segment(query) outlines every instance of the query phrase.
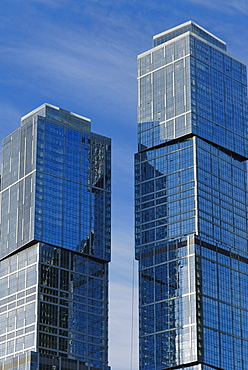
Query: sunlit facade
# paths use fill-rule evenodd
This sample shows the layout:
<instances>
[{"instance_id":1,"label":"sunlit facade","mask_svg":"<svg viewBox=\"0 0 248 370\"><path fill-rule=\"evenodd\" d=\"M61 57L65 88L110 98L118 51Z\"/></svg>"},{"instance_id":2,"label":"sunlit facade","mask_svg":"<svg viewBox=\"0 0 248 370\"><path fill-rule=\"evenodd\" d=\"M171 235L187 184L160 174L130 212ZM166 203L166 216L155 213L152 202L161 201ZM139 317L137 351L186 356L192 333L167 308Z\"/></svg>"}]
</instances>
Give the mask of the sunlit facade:
<instances>
[{"instance_id":1,"label":"sunlit facade","mask_svg":"<svg viewBox=\"0 0 248 370\"><path fill-rule=\"evenodd\" d=\"M110 182L111 142L109 138L92 133L90 120L86 118L48 104L44 104L21 119L21 127L3 140L1 195L0 283L0 369L50 369L109 370L108 361L108 264L110 260L110 198L111 186Z\"/></svg>"},{"instance_id":2,"label":"sunlit facade","mask_svg":"<svg viewBox=\"0 0 248 370\"><path fill-rule=\"evenodd\" d=\"M155 36L153 40L153 48L138 57L138 152L135 156L135 212L136 258L139 262L140 370L186 369L191 370L248 370L248 294L247 191L247 88L246 65L226 52L226 43L190 21L184 24Z\"/></svg>"}]
</instances>

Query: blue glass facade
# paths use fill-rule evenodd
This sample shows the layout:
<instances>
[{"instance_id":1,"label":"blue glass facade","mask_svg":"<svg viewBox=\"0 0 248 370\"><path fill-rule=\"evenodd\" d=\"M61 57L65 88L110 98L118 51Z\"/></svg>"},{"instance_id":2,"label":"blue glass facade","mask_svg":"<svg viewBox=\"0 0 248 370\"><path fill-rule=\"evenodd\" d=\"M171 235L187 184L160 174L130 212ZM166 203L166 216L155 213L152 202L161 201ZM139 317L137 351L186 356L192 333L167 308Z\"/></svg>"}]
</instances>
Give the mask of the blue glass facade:
<instances>
[{"instance_id":1,"label":"blue glass facade","mask_svg":"<svg viewBox=\"0 0 248 370\"><path fill-rule=\"evenodd\" d=\"M3 166L1 194L0 310L0 369L10 368L13 358L26 369L25 364L31 361L28 353L38 354L37 366L32 364L32 369L46 369L52 358L59 358L61 370L66 359L70 360L70 368L108 370L108 264L110 260L111 174L111 142L108 138L92 133L89 119L50 105L45 104L22 118L20 128L3 141Z\"/></svg>"},{"instance_id":2,"label":"blue glass facade","mask_svg":"<svg viewBox=\"0 0 248 370\"><path fill-rule=\"evenodd\" d=\"M225 43L191 21L154 37L154 48L138 56L138 152L135 157L135 232L136 258L139 262L140 309L140 370L185 369L201 369L244 370L248 368L248 338L246 318L248 311L245 292L248 283L247 214L247 93L246 68L244 64L226 52Z\"/></svg>"}]
</instances>

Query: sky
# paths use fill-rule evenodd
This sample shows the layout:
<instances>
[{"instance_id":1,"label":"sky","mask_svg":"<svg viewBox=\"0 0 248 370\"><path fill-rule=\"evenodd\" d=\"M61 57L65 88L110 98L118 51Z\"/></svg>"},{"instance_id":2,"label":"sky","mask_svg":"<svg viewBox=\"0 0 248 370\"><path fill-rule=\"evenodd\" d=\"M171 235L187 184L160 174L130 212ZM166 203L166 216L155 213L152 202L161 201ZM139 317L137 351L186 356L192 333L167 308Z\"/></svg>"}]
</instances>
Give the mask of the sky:
<instances>
[{"instance_id":1,"label":"sky","mask_svg":"<svg viewBox=\"0 0 248 370\"><path fill-rule=\"evenodd\" d=\"M192 20L220 38L227 42L227 51L248 64L248 0L87 0L0 0L0 140L19 127L20 118L45 102L82 115L92 120L92 131L112 138L112 261L110 265L109 363L113 370L138 370L138 341L137 264L134 260L133 213L133 156L137 149L137 97L136 66L137 55L152 48L152 36L187 21Z\"/></svg>"}]
</instances>

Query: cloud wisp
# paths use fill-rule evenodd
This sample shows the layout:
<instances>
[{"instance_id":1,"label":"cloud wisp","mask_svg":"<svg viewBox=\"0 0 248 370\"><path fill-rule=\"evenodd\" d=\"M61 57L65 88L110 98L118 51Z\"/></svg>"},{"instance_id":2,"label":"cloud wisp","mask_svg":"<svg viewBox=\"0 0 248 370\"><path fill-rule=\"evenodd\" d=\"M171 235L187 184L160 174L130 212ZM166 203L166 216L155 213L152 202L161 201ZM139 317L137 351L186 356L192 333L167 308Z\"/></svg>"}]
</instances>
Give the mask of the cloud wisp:
<instances>
[{"instance_id":1,"label":"cloud wisp","mask_svg":"<svg viewBox=\"0 0 248 370\"><path fill-rule=\"evenodd\" d=\"M203 2L200 0L187 0L188 2L198 4L204 7L207 7L215 10L219 10L225 13L230 13L242 15L248 15L248 2L245 0L234 0L236 1L230 0L206 0Z\"/></svg>"}]
</instances>

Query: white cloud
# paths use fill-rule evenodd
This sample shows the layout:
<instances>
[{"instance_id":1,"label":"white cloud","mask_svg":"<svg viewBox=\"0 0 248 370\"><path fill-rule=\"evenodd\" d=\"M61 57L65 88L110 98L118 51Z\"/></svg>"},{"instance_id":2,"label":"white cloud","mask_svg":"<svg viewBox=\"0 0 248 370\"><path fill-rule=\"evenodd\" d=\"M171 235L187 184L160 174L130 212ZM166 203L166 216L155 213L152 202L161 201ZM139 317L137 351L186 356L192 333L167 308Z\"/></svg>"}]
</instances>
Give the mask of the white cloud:
<instances>
[{"instance_id":1,"label":"white cloud","mask_svg":"<svg viewBox=\"0 0 248 370\"><path fill-rule=\"evenodd\" d=\"M248 15L248 2L236 0L182 0L180 6L176 6L180 1L149 0L145 1L135 0L16 0L20 7L14 12L9 1L9 16L1 10L1 37L1 52L2 80L9 90L1 89L8 100L12 100L14 106L1 100L0 107L0 135L4 137L19 126L20 116L29 112L16 109L15 101L23 109L34 109L34 100L40 104L46 101L70 110L70 105L76 108L75 112L94 118L92 127L95 131L113 138L113 203L112 238L112 262L110 266L110 363L113 370L130 370L131 356L132 285L134 247L133 234L133 154L136 150L136 55L151 47L152 35L188 20L188 16L195 14L201 24L217 35L225 35L224 40L229 43L240 44L240 50L235 55L245 54L244 34L235 34L231 26L237 25L236 16ZM137 307L137 281L135 281L134 328L133 370L138 370L137 325L138 320ZM204 12L207 8L213 11L214 18L208 19ZM135 261L135 276L137 277L137 265ZM184 13L187 6L191 12ZM24 99L22 91L28 92ZM8 73L7 79L3 71Z\"/></svg>"},{"instance_id":2,"label":"white cloud","mask_svg":"<svg viewBox=\"0 0 248 370\"><path fill-rule=\"evenodd\" d=\"M5 138L5 137L11 133L19 127L18 123L20 122L21 113L20 112L14 105L8 102L1 101L0 104L0 123L1 139Z\"/></svg>"},{"instance_id":3,"label":"white cloud","mask_svg":"<svg viewBox=\"0 0 248 370\"><path fill-rule=\"evenodd\" d=\"M224 13L237 13L247 15L248 13L248 2L245 0L234 0L236 1L230 0L206 0L203 2L200 0L186 0L189 2L195 3L200 5L204 7L212 8L213 9L220 10Z\"/></svg>"},{"instance_id":4,"label":"white cloud","mask_svg":"<svg viewBox=\"0 0 248 370\"><path fill-rule=\"evenodd\" d=\"M128 102L129 97L136 97L129 92L135 89L136 67L136 63L134 57L129 52L124 53L125 47L121 46L118 39L114 39L112 34L111 43L107 36L103 37L101 35L97 38L83 28L77 27L64 33L60 27L53 25L49 23L42 26L43 32L42 40L38 43L30 39L18 43L8 44L2 47L3 54L3 62L14 65L19 72L18 79L28 79L30 83L34 84L34 90L37 86L37 82L41 81L45 84L47 84L48 90L58 92L62 86L68 89L84 89L90 91L97 96L101 94L111 99ZM131 90L129 84L133 84ZM122 78L123 74L125 74L125 79Z\"/></svg>"},{"instance_id":5,"label":"white cloud","mask_svg":"<svg viewBox=\"0 0 248 370\"><path fill-rule=\"evenodd\" d=\"M137 285L133 287L134 291L132 292L132 270L130 270L130 286L124 284L111 281L110 286L110 324L109 329L110 333L109 353L111 360L110 365L113 370L128 370L126 369L138 370L138 323L137 300ZM132 303L132 294L134 292L133 296L134 298Z\"/></svg>"}]
</instances>

